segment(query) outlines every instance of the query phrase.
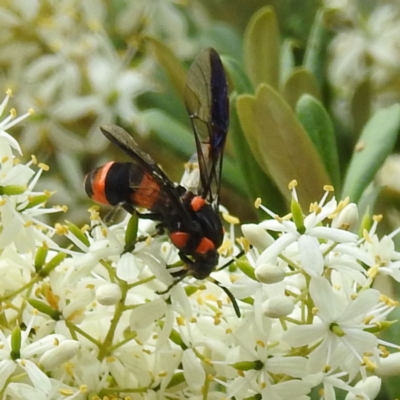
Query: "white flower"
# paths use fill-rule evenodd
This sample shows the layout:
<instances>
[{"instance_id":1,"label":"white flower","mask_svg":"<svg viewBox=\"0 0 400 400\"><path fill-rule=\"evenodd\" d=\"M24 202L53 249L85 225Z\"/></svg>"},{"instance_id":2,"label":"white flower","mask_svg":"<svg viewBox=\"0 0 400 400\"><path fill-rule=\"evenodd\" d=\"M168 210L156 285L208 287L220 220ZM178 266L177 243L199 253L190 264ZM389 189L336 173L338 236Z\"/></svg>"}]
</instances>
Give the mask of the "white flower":
<instances>
[{"instance_id":1,"label":"white flower","mask_svg":"<svg viewBox=\"0 0 400 400\"><path fill-rule=\"evenodd\" d=\"M328 368L333 370L340 364L346 363L351 365L355 362L361 365L365 352L374 354L378 343L376 336L366 331L368 327L374 327L373 318L368 324L369 316L373 316L373 311L379 301L379 294L377 290L369 289L360 293L354 300L333 289L325 278L316 277L311 280L309 291L316 309L318 320L309 325L303 325L293 326L285 332L283 337L292 347L299 347L305 345L316 346L309 356L309 370L314 373Z\"/></svg>"},{"instance_id":2,"label":"white flower","mask_svg":"<svg viewBox=\"0 0 400 400\"><path fill-rule=\"evenodd\" d=\"M45 356L45 354L57 347L59 343L65 339L63 336L53 334L41 339L31 341L29 337L34 321L32 317L30 323L25 331L14 330L10 335L6 336L0 330L0 340L1 344L0 355L0 388L4 391L4 386L7 380L14 374L17 376L24 370L28 376L31 384L38 390L44 394L47 394L53 389L49 378L41 370L38 366L37 356Z\"/></svg>"},{"instance_id":3,"label":"white flower","mask_svg":"<svg viewBox=\"0 0 400 400\"><path fill-rule=\"evenodd\" d=\"M339 229L325 226L321 226L321 223L335 212L338 206L336 201L333 197L327 204L324 203L329 193L327 190L325 194L318 205L314 205L315 210L304 218L302 227L298 226L296 222L283 218L279 218L269 210L264 207L262 208L276 219L267 220L259 224L264 229L283 233L280 237L263 252L258 259L256 265L266 264L275 262L280 253L287 249L293 254L297 254L298 260L304 271L313 276L318 276L322 274L324 266L323 246L318 242L321 240L336 243L355 243L358 235ZM297 203L297 195L293 186L293 200Z\"/></svg>"},{"instance_id":4,"label":"white flower","mask_svg":"<svg viewBox=\"0 0 400 400\"><path fill-rule=\"evenodd\" d=\"M372 269L368 272L371 274L391 275L396 281L400 282L400 253L395 250L395 246L392 238L388 236L385 236L380 239L375 235L369 240L365 241L363 248L364 248L367 256L365 260L367 265Z\"/></svg>"},{"instance_id":5,"label":"white flower","mask_svg":"<svg viewBox=\"0 0 400 400\"><path fill-rule=\"evenodd\" d=\"M355 386L355 393L351 392L347 394L345 400L361 400L359 399L374 400L378 396L381 386L381 379L375 376L370 376L358 382Z\"/></svg>"},{"instance_id":6,"label":"white flower","mask_svg":"<svg viewBox=\"0 0 400 400\"><path fill-rule=\"evenodd\" d=\"M19 152L20 155L22 152L18 142L10 135L5 131L7 130L21 121L28 117L34 111L31 111L17 118L16 117L16 113L15 109L12 109L8 117L7 117L0 122L0 140L2 143L6 143ZM7 92L6 96L3 101L0 105L0 118L8 104L9 99L12 93L10 89Z\"/></svg>"}]
</instances>

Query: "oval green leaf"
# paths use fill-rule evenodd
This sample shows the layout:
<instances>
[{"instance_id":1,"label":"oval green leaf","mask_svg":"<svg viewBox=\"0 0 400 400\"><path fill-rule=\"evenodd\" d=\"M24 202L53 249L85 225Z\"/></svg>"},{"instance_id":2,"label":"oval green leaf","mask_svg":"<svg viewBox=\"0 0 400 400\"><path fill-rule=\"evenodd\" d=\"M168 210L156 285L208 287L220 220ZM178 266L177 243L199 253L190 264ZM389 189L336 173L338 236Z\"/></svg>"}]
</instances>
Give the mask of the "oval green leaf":
<instances>
[{"instance_id":1,"label":"oval green leaf","mask_svg":"<svg viewBox=\"0 0 400 400\"><path fill-rule=\"evenodd\" d=\"M331 182L318 154L313 144L288 105L279 94L268 85L263 84L258 88L255 96L247 95L238 96L237 106L240 122L250 147L259 165L275 182L282 194L289 201L291 197L286 185L295 178L299 183L297 189L302 207L308 208L309 204L318 200L323 192L323 186Z\"/></svg>"},{"instance_id":2,"label":"oval green leaf","mask_svg":"<svg viewBox=\"0 0 400 400\"><path fill-rule=\"evenodd\" d=\"M400 104L395 104L388 108L380 110L373 115L364 128L354 151L346 176L343 189L343 196L349 196L352 202L358 202L363 192L372 181L376 173L383 163L388 155L392 152L400 127Z\"/></svg>"},{"instance_id":3,"label":"oval green leaf","mask_svg":"<svg viewBox=\"0 0 400 400\"><path fill-rule=\"evenodd\" d=\"M336 190L340 191L340 168L335 133L333 124L327 112L320 102L310 95L306 94L300 98L296 105L296 114L300 122L315 146Z\"/></svg>"},{"instance_id":4,"label":"oval green leaf","mask_svg":"<svg viewBox=\"0 0 400 400\"><path fill-rule=\"evenodd\" d=\"M317 12L308 40L303 64L306 69L310 71L317 81L320 88L324 86L326 78L326 55L329 43L333 35L332 29L330 28L331 24L329 20L333 18L337 10L329 9L322 9Z\"/></svg>"},{"instance_id":5,"label":"oval green leaf","mask_svg":"<svg viewBox=\"0 0 400 400\"><path fill-rule=\"evenodd\" d=\"M301 96L305 94L309 94L317 99L321 99L320 91L318 87L318 84L312 74L306 69L302 67L298 67L293 70L284 84L283 83L282 93L285 99L294 111L297 103Z\"/></svg>"},{"instance_id":6,"label":"oval green leaf","mask_svg":"<svg viewBox=\"0 0 400 400\"><path fill-rule=\"evenodd\" d=\"M230 114L231 118L229 132L230 140L233 145L235 162L239 169L243 179L249 200L254 204L255 199L259 197L271 208L277 213L284 213L286 209L284 200L276 185L271 179L260 167L254 157L241 127L238 116L236 106L236 94L231 98L231 109ZM266 218L265 212L259 212L260 217Z\"/></svg>"},{"instance_id":7,"label":"oval green leaf","mask_svg":"<svg viewBox=\"0 0 400 400\"><path fill-rule=\"evenodd\" d=\"M186 70L182 64L171 50L163 43L152 37L146 37L146 40L151 47L157 59L160 64L164 69L167 74L170 81L179 97L183 98L184 89L186 84Z\"/></svg>"},{"instance_id":8,"label":"oval green leaf","mask_svg":"<svg viewBox=\"0 0 400 400\"><path fill-rule=\"evenodd\" d=\"M271 7L263 7L254 14L249 23L246 29L244 37L244 57L246 70L251 82L255 88L261 83L267 83L277 89L279 84L280 52L280 37L278 25L275 13Z\"/></svg>"}]
</instances>

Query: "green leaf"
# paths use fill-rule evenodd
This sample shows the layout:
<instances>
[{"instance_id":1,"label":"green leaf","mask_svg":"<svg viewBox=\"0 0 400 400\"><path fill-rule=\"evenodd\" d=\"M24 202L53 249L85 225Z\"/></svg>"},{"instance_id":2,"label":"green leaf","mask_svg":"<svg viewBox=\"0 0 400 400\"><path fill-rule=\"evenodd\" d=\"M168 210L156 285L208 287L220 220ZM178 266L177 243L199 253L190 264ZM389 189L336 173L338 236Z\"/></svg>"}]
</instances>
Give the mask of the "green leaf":
<instances>
[{"instance_id":1,"label":"green leaf","mask_svg":"<svg viewBox=\"0 0 400 400\"><path fill-rule=\"evenodd\" d=\"M297 189L300 203L304 208L308 208L310 203L319 199L322 194L324 185L331 183L318 154L310 139L283 98L268 85L262 84L258 88L255 96L247 95L238 95L237 104L238 114L241 125L254 156L262 169L273 179L285 198L289 201L291 196L287 188L288 183L295 178L299 183Z\"/></svg>"},{"instance_id":2,"label":"green leaf","mask_svg":"<svg viewBox=\"0 0 400 400\"><path fill-rule=\"evenodd\" d=\"M329 9L323 9L317 12L312 29L311 30L307 45L303 64L306 69L310 71L318 83L321 89L324 85L326 78L325 69L327 48L333 34L332 29L331 30L329 20L334 17L336 11Z\"/></svg>"},{"instance_id":3,"label":"green leaf","mask_svg":"<svg viewBox=\"0 0 400 400\"><path fill-rule=\"evenodd\" d=\"M193 137L188 127L175 119L168 114L161 110L155 109L149 109L142 112L142 119L146 127L147 127L153 131L158 139L172 149L175 153L183 158L188 159L195 150L195 145Z\"/></svg>"},{"instance_id":4,"label":"green leaf","mask_svg":"<svg viewBox=\"0 0 400 400\"><path fill-rule=\"evenodd\" d=\"M388 108L381 110L374 114L364 128L357 144L348 169L343 189L343 197L349 196L351 201L357 202L366 188L372 181L376 173L383 163L388 155L392 152L400 127L400 104L395 104Z\"/></svg>"},{"instance_id":5,"label":"green leaf","mask_svg":"<svg viewBox=\"0 0 400 400\"><path fill-rule=\"evenodd\" d=\"M310 137L322 160L336 190L340 191L340 170L335 133L332 121L321 103L313 97L306 94L301 97L296 106L296 113L299 120L303 127Z\"/></svg>"},{"instance_id":6,"label":"green leaf","mask_svg":"<svg viewBox=\"0 0 400 400\"><path fill-rule=\"evenodd\" d=\"M146 40L152 49L158 61L167 73L169 80L172 84L177 94L181 98L183 98L184 89L186 84L186 70L178 59L175 55L166 45L154 38L150 37L146 37Z\"/></svg>"},{"instance_id":7,"label":"green leaf","mask_svg":"<svg viewBox=\"0 0 400 400\"><path fill-rule=\"evenodd\" d=\"M244 39L244 58L246 65L246 69L251 82L255 88L261 83L269 83L272 87L277 88L279 84L280 52L280 37L278 25L275 13L271 7L263 7L254 14L249 23L246 29Z\"/></svg>"},{"instance_id":8,"label":"green leaf","mask_svg":"<svg viewBox=\"0 0 400 400\"><path fill-rule=\"evenodd\" d=\"M287 81L293 70L295 66L295 60L294 56L293 51L296 46L295 40L290 39L285 39L281 47L280 64L280 75L281 83Z\"/></svg>"},{"instance_id":9,"label":"green leaf","mask_svg":"<svg viewBox=\"0 0 400 400\"><path fill-rule=\"evenodd\" d=\"M289 76L286 82L283 84L282 93L285 99L291 107L294 110L298 101L302 95L309 94L315 98L320 99L321 97L317 82L310 72L304 68L300 67L296 67Z\"/></svg>"},{"instance_id":10,"label":"green leaf","mask_svg":"<svg viewBox=\"0 0 400 400\"><path fill-rule=\"evenodd\" d=\"M238 94L247 93L252 93L253 89L248 77L245 73L240 64L234 59L230 57L222 57L223 66L227 74L228 84L231 93L234 89Z\"/></svg>"},{"instance_id":11,"label":"green leaf","mask_svg":"<svg viewBox=\"0 0 400 400\"><path fill-rule=\"evenodd\" d=\"M357 138L361 132L363 127L367 122L371 114L372 100L372 94L374 89L371 86L371 81L368 79L364 79L356 88L352 97L351 102L351 113L353 121L353 130Z\"/></svg>"},{"instance_id":12,"label":"green leaf","mask_svg":"<svg viewBox=\"0 0 400 400\"><path fill-rule=\"evenodd\" d=\"M241 127L238 116L236 106L236 94L231 99L231 103L229 137L233 145L236 165L239 167L239 171L244 180L244 186L247 190L248 197L252 204L254 204L255 199L259 197L277 213L283 213L285 210L285 203L277 187L271 179L260 167L254 157ZM259 212L260 216L265 216L265 212Z\"/></svg>"}]
</instances>

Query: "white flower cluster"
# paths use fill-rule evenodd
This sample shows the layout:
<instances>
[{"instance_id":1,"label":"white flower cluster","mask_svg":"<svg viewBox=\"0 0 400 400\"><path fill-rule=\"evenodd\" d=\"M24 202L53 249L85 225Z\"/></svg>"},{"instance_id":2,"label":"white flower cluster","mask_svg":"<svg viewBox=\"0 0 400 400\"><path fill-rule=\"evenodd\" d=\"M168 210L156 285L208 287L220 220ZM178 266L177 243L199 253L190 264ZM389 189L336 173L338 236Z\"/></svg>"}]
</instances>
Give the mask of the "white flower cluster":
<instances>
[{"instance_id":1,"label":"white flower cluster","mask_svg":"<svg viewBox=\"0 0 400 400\"><path fill-rule=\"evenodd\" d=\"M375 232L378 219L360 236L350 232L357 219L356 205L329 199L329 189L319 204L313 204L308 215L304 217L293 186L292 214L281 218L264 208L271 218L257 225L244 225L242 245L252 244L246 255L228 268L221 268L204 281L187 278L166 293L161 293L174 281L165 265L179 267L179 259L175 249L160 236L152 238L146 232L154 231L154 226L146 220L137 221L134 217L108 227L99 218L96 210L92 208L92 228L80 230L72 222L52 228L38 221L35 216L56 211L43 206L48 194L34 192L33 188L40 174L32 172L32 162L26 165L18 164L10 148L19 149L18 145L5 131L11 124L7 118L0 126L0 216L0 298L2 309L0 321L0 397L10 399L98 399L102 398L151 399L238 399L309 400L313 389L320 391L320 399L333 400L337 389L348 392L346 399L374 399L379 391L381 382L377 375L398 374L400 369L399 354L390 355L386 347L390 346L375 335L391 324L385 320L396 304L371 286L378 274L389 275L399 281L400 253L395 251L391 235L378 240ZM70 239L71 245L62 248L51 238L55 231ZM241 315L235 309L225 289L232 291ZM132 252L125 251L136 241Z\"/></svg>"},{"instance_id":2,"label":"white flower cluster","mask_svg":"<svg viewBox=\"0 0 400 400\"><path fill-rule=\"evenodd\" d=\"M87 146L87 136L77 130L82 126L89 131L89 141L92 152L98 152L105 148L107 142L100 140L92 141L90 134L94 134L94 126L120 118L130 124L138 123L138 114L135 104L135 97L144 91L144 74L138 67L135 71L128 68L131 57L128 53L119 54L105 30L107 19L107 7L104 1L86 1L68 0L61 2L30 0L23 1L7 0L0 5L0 19L3 29L3 34L1 38L0 63L4 71L0 80L0 86L10 86L19 93L18 99L20 106L33 106L41 118L37 118L25 130L22 139L24 147L35 150L39 143L37 138L44 135L56 148L60 147L66 151L80 151Z\"/></svg>"},{"instance_id":3,"label":"white flower cluster","mask_svg":"<svg viewBox=\"0 0 400 400\"><path fill-rule=\"evenodd\" d=\"M326 6L339 10L342 16L342 22L337 24L342 28L331 42L329 49L331 59L328 68L329 79L335 90L338 97L336 107L342 121L346 121L350 118L349 113L349 105L353 98L355 92L368 82L368 89L364 88L362 93L369 89L372 102L371 105L375 111L400 101L400 94L396 84L400 73L400 48L398 44L400 39L400 30L399 26L400 10L399 3L395 1L379 2L371 3L372 10L369 14L361 12L358 3L350 0L323 0Z\"/></svg>"}]
</instances>

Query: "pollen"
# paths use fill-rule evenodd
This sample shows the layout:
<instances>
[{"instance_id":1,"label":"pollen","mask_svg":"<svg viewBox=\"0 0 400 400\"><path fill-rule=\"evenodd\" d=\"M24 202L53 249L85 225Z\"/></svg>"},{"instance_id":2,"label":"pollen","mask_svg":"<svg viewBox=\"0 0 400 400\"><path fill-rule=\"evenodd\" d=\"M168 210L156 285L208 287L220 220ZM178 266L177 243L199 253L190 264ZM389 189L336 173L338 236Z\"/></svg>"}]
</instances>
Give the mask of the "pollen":
<instances>
[{"instance_id":1,"label":"pollen","mask_svg":"<svg viewBox=\"0 0 400 400\"><path fill-rule=\"evenodd\" d=\"M381 345L378 346L378 347L380 351L380 357L382 358L386 358L391 354L387 349L385 346Z\"/></svg>"},{"instance_id":2,"label":"pollen","mask_svg":"<svg viewBox=\"0 0 400 400\"><path fill-rule=\"evenodd\" d=\"M373 217L373 221L378 223L382 221L383 217L383 215L379 214L381 215L374 215Z\"/></svg>"},{"instance_id":3,"label":"pollen","mask_svg":"<svg viewBox=\"0 0 400 400\"><path fill-rule=\"evenodd\" d=\"M240 223L240 220L236 217L226 213L223 213L222 215L225 221L231 224L236 225Z\"/></svg>"},{"instance_id":4,"label":"pollen","mask_svg":"<svg viewBox=\"0 0 400 400\"><path fill-rule=\"evenodd\" d=\"M58 390L59 393L64 396L71 396L75 393L70 389L68 389L62 388Z\"/></svg>"},{"instance_id":5,"label":"pollen","mask_svg":"<svg viewBox=\"0 0 400 400\"><path fill-rule=\"evenodd\" d=\"M367 242L372 244L372 240L370 236L368 231L365 228L363 231L363 237Z\"/></svg>"},{"instance_id":6,"label":"pollen","mask_svg":"<svg viewBox=\"0 0 400 400\"><path fill-rule=\"evenodd\" d=\"M214 319L214 326L216 326L220 325L221 321L222 321L220 316L215 316Z\"/></svg>"},{"instance_id":7,"label":"pollen","mask_svg":"<svg viewBox=\"0 0 400 400\"><path fill-rule=\"evenodd\" d=\"M33 108L29 108L28 111L29 114L31 115L35 114L35 110Z\"/></svg>"},{"instance_id":8,"label":"pollen","mask_svg":"<svg viewBox=\"0 0 400 400\"><path fill-rule=\"evenodd\" d=\"M44 171L49 171L50 168L47 164L43 163L39 163L38 166L40 168Z\"/></svg>"},{"instance_id":9,"label":"pollen","mask_svg":"<svg viewBox=\"0 0 400 400\"><path fill-rule=\"evenodd\" d=\"M218 253L227 257L231 255L233 252L232 243L230 240L226 239L225 239L220 247L219 246Z\"/></svg>"},{"instance_id":10,"label":"pollen","mask_svg":"<svg viewBox=\"0 0 400 400\"><path fill-rule=\"evenodd\" d=\"M260 197L256 199L254 203L254 207L257 209L259 208L262 203L262 199Z\"/></svg>"},{"instance_id":11,"label":"pollen","mask_svg":"<svg viewBox=\"0 0 400 400\"><path fill-rule=\"evenodd\" d=\"M329 192L334 192L334 187L331 185L324 185L323 190Z\"/></svg>"},{"instance_id":12,"label":"pollen","mask_svg":"<svg viewBox=\"0 0 400 400\"><path fill-rule=\"evenodd\" d=\"M386 305L390 307L397 307L399 306L399 302L395 300L394 300L389 297L385 295L381 294L379 298L379 300L385 304Z\"/></svg>"},{"instance_id":13,"label":"pollen","mask_svg":"<svg viewBox=\"0 0 400 400\"><path fill-rule=\"evenodd\" d=\"M88 209L88 210L90 214L90 219L95 221L99 220L100 215L99 212L99 206L95 205Z\"/></svg>"},{"instance_id":14,"label":"pollen","mask_svg":"<svg viewBox=\"0 0 400 400\"><path fill-rule=\"evenodd\" d=\"M319 310L319 308L317 307L313 307L311 311L313 315L316 315Z\"/></svg>"},{"instance_id":15,"label":"pollen","mask_svg":"<svg viewBox=\"0 0 400 400\"><path fill-rule=\"evenodd\" d=\"M87 391L87 385L80 385L79 390L81 393L86 393Z\"/></svg>"},{"instance_id":16,"label":"pollen","mask_svg":"<svg viewBox=\"0 0 400 400\"><path fill-rule=\"evenodd\" d=\"M73 365L69 362L63 365L65 371L69 376L73 376L74 372L74 370Z\"/></svg>"},{"instance_id":17,"label":"pollen","mask_svg":"<svg viewBox=\"0 0 400 400\"><path fill-rule=\"evenodd\" d=\"M36 165L37 163L37 157L36 156L32 154L31 157L32 164Z\"/></svg>"},{"instance_id":18,"label":"pollen","mask_svg":"<svg viewBox=\"0 0 400 400\"><path fill-rule=\"evenodd\" d=\"M291 180L293 181L289 182L288 187L289 190L291 190L295 188L298 184L297 180Z\"/></svg>"},{"instance_id":19,"label":"pollen","mask_svg":"<svg viewBox=\"0 0 400 400\"><path fill-rule=\"evenodd\" d=\"M17 116L17 112L15 108L13 108L10 110L10 114L12 118L15 118Z\"/></svg>"},{"instance_id":20,"label":"pollen","mask_svg":"<svg viewBox=\"0 0 400 400\"><path fill-rule=\"evenodd\" d=\"M69 231L68 227L67 225L63 225L59 223L56 223L55 226L55 230L58 235L66 235Z\"/></svg>"},{"instance_id":21,"label":"pollen","mask_svg":"<svg viewBox=\"0 0 400 400\"><path fill-rule=\"evenodd\" d=\"M5 93L6 93L6 95L11 97L12 95L12 89L8 88Z\"/></svg>"},{"instance_id":22,"label":"pollen","mask_svg":"<svg viewBox=\"0 0 400 400\"><path fill-rule=\"evenodd\" d=\"M238 238L236 238L236 242L241 245L241 246L246 253L250 250L250 243L246 238L242 237Z\"/></svg>"},{"instance_id":23,"label":"pollen","mask_svg":"<svg viewBox=\"0 0 400 400\"><path fill-rule=\"evenodd\" d=\"M370 359L365 356L364 355L362 365L366 366L366 368L370 371L374 371L377 367L377 365L370 360Z\"/></svg>"},{"instance_id":24,"label":"pollen","mask_svg":"<svg viewBox=\"0 0 400 400\"><path fill-rule=\"evenodd\" d=\"M68 211L68 206L64 205L56 205L52 208L58 209L63 212L64 212L64 213Z\"/></svg>"},{"instance_id":25,"label":"pollen","mask_svg":"<svg viewBox=\"0 0 400 400\"><path fill-rule=\"evenodd\" d=\"M82 233L84 233L88 232L90 228L88 224L86 224L82 226L80 230L81 230Z\"/></svg>"}]
</instances>

